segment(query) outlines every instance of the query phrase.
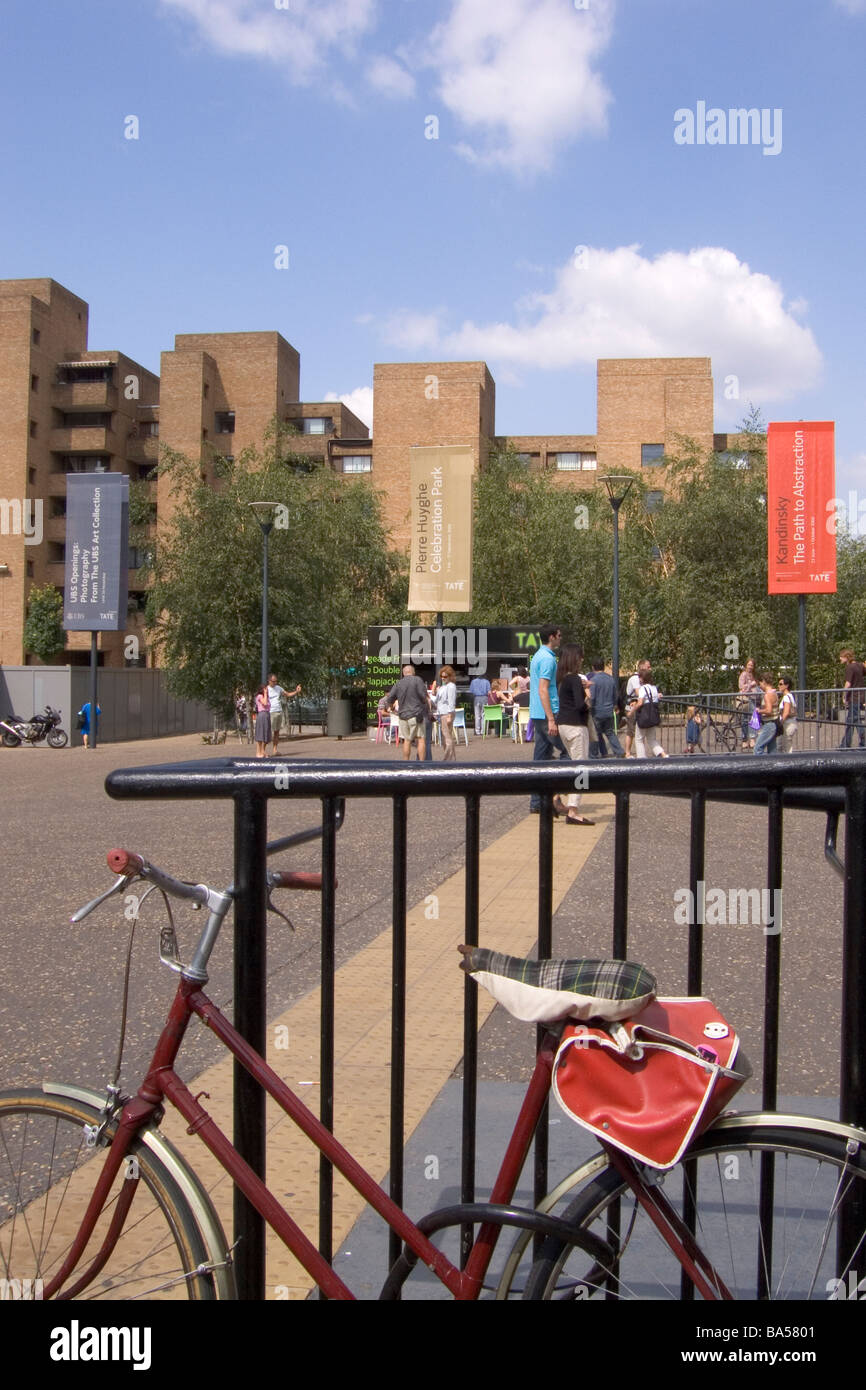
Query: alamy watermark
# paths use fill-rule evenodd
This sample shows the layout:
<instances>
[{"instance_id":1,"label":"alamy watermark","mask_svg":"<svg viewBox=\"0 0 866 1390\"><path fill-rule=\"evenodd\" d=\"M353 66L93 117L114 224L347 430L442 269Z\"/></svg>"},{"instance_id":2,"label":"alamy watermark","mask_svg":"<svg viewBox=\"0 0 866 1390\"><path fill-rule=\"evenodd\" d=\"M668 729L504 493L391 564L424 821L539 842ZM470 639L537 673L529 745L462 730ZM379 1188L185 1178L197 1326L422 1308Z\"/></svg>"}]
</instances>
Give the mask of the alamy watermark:
<instances>
[{"instance_id":1,"label":"alamy watermark","mask_svg":"<svg viewBox=\"0 0 866 1390\"><path fill-rule=\"evenodd\" d=\"M386 663L401 664L409 662L422 664L466 666L471 675L482 675L488 666L487 635L485 629L454 629L437 627L432 630L424 627L415 627L405 620L398 627L383 627L380 631L380 645L377 655L379 660Z\"/></svg>"},{"instance_id":2,"label":"alamy watermark","mask_svg":"<svg viewBox=\"0 0 866 1390\"><path fill-rule=\"evenodd\" d=\"M782 890L733 888L728 890L720 888L707 888L705 881L698 879L695 894L688 888L680 888L674 891L674 922L681 925L705 924L709 926L728 925L760 925L765 935L780 935L782 925Z\"/></svg>"},{"instance_id":3,"label":"alamy watermark","mask_svg":"<svg viewBox=\"0 0 866 1390\"><path fill-rule=\"evenodd\" d=\"M43 538L43 499L19 498L8 499L0 497L0 535L23 535L26 545L39 545Z\"/></svg>"},{"instance_id":4,"label":"alamy watermark","mask_svg":"<svg viewBox=\"0 0 866 1390\"><path fill-rule=\"evenodd\" d=\"M689 108L678 108L674 114L674 142L680 145L761 145L763 155L778 155L782 149L782 108L708 108L705 101L699 100L694 111Z\"/></svg>"}]
</instances>

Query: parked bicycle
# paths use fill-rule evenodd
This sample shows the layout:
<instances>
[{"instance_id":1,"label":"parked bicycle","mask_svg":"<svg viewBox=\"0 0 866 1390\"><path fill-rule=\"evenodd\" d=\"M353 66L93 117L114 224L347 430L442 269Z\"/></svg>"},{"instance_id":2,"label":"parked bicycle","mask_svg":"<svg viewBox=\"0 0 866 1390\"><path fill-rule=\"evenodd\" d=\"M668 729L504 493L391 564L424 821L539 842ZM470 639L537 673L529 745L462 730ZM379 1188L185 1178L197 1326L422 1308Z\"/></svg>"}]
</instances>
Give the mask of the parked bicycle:
<instances>
[{"instance_id":1,"label":"parked bicycle","mask_svg":"<svg viewBox=\"0 0 866 1390\"><path fill-rule=\"evenodd\" d=\"M117 882L73 915L75 923L138 881L161 893L169 916L160 934L160 958L181 980L146 1076L132 1098L120 1095L117 1072L103 1094L72 1083L0 1093L0 1271L7 1280L41 1280L45 1299L189 1298L199 1300L234 1297L232 1252L203 1183L159 1129L164 1106L171 1103L329 1299L352 1299L352 1293L261 1179L251 1170L174 1068L189 1021L198 1016L400 1238L405 1245L380 1294L393 1299L419 1259L461 1301L482 1297L581 1300L595 1297L826 1298L834 1280L845 1281L866 1257L866 1131L794 1115L724 1114L691 1141L667 1172L631 1156L619 1145L602 1140L600 1152L565 1179L535 1211L512 1203L532 1139L546 1106L566 1023L553 1022L539 1048L535 1068L488 1202L457 1203L413 1222L243 1038L204 992L208 961L236 892L178 880L137 854L115 849L107 856ZM619 962L516 962L463 946L464 967L504 999L514 979L551 979L592 1022L603 1019L612 1031L655 992L645 970ZM207 918L190 961L182 961L169 898L207 908ZM437 1231L468 1223L477 1228L465 1268L458 1268L430 1240ZM321 874L282 870L267 872L267 890L322 890ZM494 1250L506 1227L519 1232L496 1287L484 1284ZM271 854L316 837L317 829L272 842ZM707 1069L720 1066L713 1048L697 1049ZM532 1237L541 1237L537 1259L529 1253Z\"/></svg>"}]
</instances>

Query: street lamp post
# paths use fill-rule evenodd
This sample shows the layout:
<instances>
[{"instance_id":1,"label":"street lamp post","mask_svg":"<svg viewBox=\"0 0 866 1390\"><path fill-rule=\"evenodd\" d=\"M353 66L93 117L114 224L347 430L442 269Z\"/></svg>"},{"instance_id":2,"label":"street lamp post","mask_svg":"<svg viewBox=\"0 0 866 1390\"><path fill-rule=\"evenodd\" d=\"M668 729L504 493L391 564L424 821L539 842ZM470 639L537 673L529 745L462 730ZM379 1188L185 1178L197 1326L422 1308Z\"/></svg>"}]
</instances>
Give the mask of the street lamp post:
<instances>
[{"instance_id":1,"label":"street lamp post","mask_svg":"<svg viewBox=\"0 0 866 1390\"><path fill-rule=\"evenodd\" d=\"M256 511L257 517L263 536L262 601L261 658L261 684L266 684L269 673L268 618L268 539L274 523L272 513L278 504L273 502L251 502L247 504Z\"/></svg>"},{"instance_id":2,"label":"street lamp post","mask_svg":"<svg viewBox=\"0 0 866 1390\"><path fill-rule=\"evenodd\" d=\"M633 477L626 475L605 475L600 480L604 484L614 515L613 579L612 656L612 673L618 686L620 674L619 665L619 511L634 481Z\"/></svg>"}]
</instances>

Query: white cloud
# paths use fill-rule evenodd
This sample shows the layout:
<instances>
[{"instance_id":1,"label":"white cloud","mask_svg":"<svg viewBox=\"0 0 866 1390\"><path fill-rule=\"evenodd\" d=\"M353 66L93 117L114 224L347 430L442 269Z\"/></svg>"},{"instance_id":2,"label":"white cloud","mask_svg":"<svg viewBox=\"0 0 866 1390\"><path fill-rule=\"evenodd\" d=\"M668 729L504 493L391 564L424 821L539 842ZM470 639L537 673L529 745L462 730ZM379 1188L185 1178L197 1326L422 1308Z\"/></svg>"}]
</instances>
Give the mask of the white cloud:
<instances>
[{"instance_id":1,"label":"white cloud","mask_svg":"<svg viewBox=\"0 0 866 1390\"><path fill-rule=\"evenodd\" d=\"M323 74L332 49L346 53L354 52L358 40L374 26L377 14L377 0L290 0L287 10L258 0L161 0L163 6L194 21L205 40L220 52L263 59L281 67L293 81L304 85Z\"/></svg>"},{"instance_id":2,"label":"white cloud","mask_svg":"<svg viewBox=\"0 0 866 1390\"><path fill-rule=\"evenodd\" d=\"M717 383L730 373L738 377L740 398L764 402L780 400L814 384L821 374L822 357L810 330L796 321L786 304L782 287L769 276L755 271L721 246L666 252L653 259L643 256L638 245L608 249L587 248L560 269L551 292L530 294L516 304L513 314L499 322L478 323L468 319L455 331L444 331L441 313L393 315L385 326L385 336L401 346L423 346L445 358L483 359L519 367L555 370L594 364L598 357L711 356Z\"/></svg>"},{"instance_id":3,"label":"white cloud","mask_svg":"<svg viewBox=\"0 0 866 1390\"><path fill-rule=\"evenodd\" d=\"M365 425L372 428L373 414L373 387L363 386L356 388L350 392L340 395L335 392L329 392L324 397L324 401L339 401L346 405Z\"/></svg>"},{"instance_id":4,"label":"white cloud","mask_svg":"<svg viewBox=\"0 0 866 1390\"><path fill-rule=\"evenodd\" d=\"M411 97L415 91L415 81L411 74L396 60L386 56L379 56L371 62L365 73L366 80L373 88L390 98L402 98Z\"/></svg>"},{"instance_id":5,"label":"white cloud","mask_svg":"<svg viewBox=\"0 0 866 1390\"><path fill-rule=\"evenodd\" d=\"M442 316L440 311L424 314L407 311L398 311L389 318L384 327L384 335L387 341L408 351L425 351L434 348L440 340L442 330L440 321Z\"/></svg>"},{"instance_id":6,"label":"white cloud","mask_svg":"<svg viewBox=\"0 0 866 1390\"><path fill-rule=\"evenodd\" d=\"M438 71L440 97L450 112L481 140L478 144L459 143L457 150L473 162L507 167L520 172L549 168L559 148L586 133L604 132L611 95L593 65L609 41L612 25L613 0L592 0L587 9L578 9L562 0L455 0L449 17L434 29L427 43L426 62Z\"/></svg>"}]
</instances>

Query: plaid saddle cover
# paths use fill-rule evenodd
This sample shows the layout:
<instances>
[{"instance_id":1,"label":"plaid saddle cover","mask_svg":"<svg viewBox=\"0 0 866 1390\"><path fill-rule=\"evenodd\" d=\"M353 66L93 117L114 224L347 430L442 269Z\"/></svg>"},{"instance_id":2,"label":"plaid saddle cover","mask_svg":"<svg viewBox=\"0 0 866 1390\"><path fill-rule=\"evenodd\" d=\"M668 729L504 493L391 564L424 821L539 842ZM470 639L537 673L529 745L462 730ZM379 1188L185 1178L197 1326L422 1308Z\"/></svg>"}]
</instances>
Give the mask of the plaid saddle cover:
<instances>
[{"instance_id":1,"label":"plaid saddle cover","mask_svg":"<svg viewBox=\"0 0 866 1390\"><path fill-rule=\"evenodd\" d=\"M656 979L643 965L627 961L584 959L531 960L513 957L485 948L476 947L463 957L462 968L488 990L499 1003L520 1020L530 1022L550 1022L567 1018L586 1020L594 1018L616 1021L633 1016L656 996Z\"/></svg>"}]
</instances>

